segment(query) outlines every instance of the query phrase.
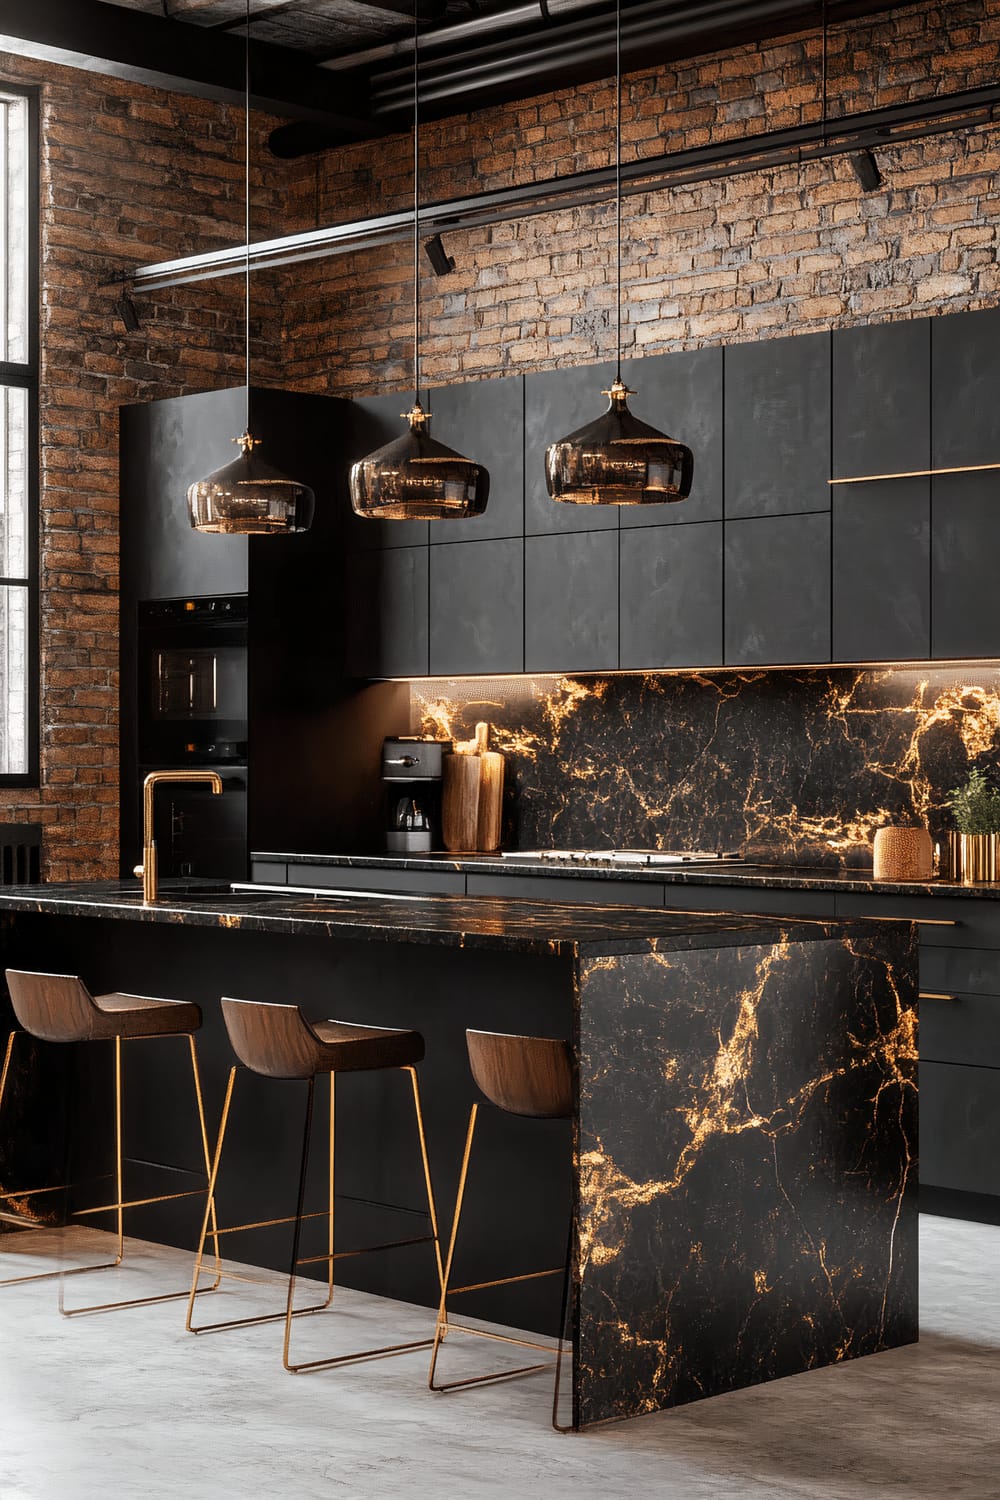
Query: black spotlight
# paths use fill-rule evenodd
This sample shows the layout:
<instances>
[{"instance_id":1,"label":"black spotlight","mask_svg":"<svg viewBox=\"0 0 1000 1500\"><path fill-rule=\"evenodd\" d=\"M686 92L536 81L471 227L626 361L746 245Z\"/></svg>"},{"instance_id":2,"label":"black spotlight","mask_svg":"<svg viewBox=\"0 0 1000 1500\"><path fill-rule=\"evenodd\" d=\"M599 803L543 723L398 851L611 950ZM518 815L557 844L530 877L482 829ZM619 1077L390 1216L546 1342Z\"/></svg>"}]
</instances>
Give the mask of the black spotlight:
<instances>
[{"instance_id":1,"label":"black spotlight","mask_svg":"<svg viewBox=\"0 0 1000 1500\"><path fill-rule=\"evenodd\" d=\"M439 234L424 242L424 248L433 269L437 277L447 275L455 269L455 261L446 251L440 234Z\"/></svg>"},{"instance_id":2,"label":"black spotlight","mask_svg":"<svg viewBox=\"0 0 1000 1500\"><path fill-rule=\"evenodd\" d=\"M141 327L141 317L127 287L123 287L121 295L114 305L115 312L123 325L127 333L136 333Z\"/></svg>"},{"instance_id":3,"label":"black spotlight","mask_svg":"<svg viewBox=\"0 0 1000 1500\"><path fill-rule=\"evenodd\" d=\"M870 150L865 150L851 157L851 164L855 174L864 192L874 192L882 186L883 178L873 154Z\"/></svg>"}]
</instances>

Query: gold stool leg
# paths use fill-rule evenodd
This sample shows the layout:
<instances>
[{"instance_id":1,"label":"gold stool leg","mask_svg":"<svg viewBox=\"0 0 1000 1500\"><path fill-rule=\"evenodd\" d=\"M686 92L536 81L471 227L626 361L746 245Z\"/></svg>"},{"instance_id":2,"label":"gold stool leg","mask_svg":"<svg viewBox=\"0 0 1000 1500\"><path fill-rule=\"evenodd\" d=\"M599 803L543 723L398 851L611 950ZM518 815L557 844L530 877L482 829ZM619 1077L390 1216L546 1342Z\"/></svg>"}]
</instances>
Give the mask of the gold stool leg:
<instances>
[{"instance_id":1,"label":"gold stool leg","mask_svg":"<svg viewBox=\"0 0 1000 1500\"><path fill-rule=\"evenodd\" d=\"M124 1148L123 1143L124 1075L121 1037L115 1037L115 1165L116 1199L113 1204L78 1211L82 1216L114 1211L116 1218L117 1250L115 1259L105 1265L66 1269L60 1273L59 1310L66 1318L159 1303L189 1297L188 1289L67 1309L64 1299L64 1281L68 1277L101 1269L116 1269L124 1260L124 1210L194 1196L192 1191L157 1195L130 1201L124 1199ZM207 1151L204 1126L204 1115L193 1038L189 1033L184 1033L189 1042L195 1069L195 1090L204 1143ZM209 1195L209 1211L214 1214L214 1205ZM142 1038L142 1040L169 1040L164 1038Z\"/></svg>"},{"instance_id":2,"label":"gold stool leg","mask_svg":"<svg viewBox=\"0 0 1000 1500\"><path fill-rule=\"evenodd\" d=\"M216 1277L212 1286L203 1290L214 1291L219 1286L221 1279L221 1259L216 1207L209 1184L212 1176L212 1157L208 1139L207 1128L197 1051L194 1033L190 1033L188 1037L190 1050L190 1058L206 1175L206 1183L208 1192L207 1201L211 1225L214 1250Z\"/></svg>"},{"instance_id":3,"label":"gold stool leg","mask_svg":"<svg viewBox=\"0 0 1000 1500\"><path fill-rule=\"evenodd\" d=\"M200 1325L193 1324L194 1300L202 1291L213 1290L221 1277L258 1285L267 1284L258 1279L223 1268L218 1260L216 1266L216 1283L210 1288L199 1289L198 1283L203 1272L205 1242L209 1234L210 1216L215 1210L215 1198L223 1149L230 1116L238 1067L234 1065L230 1071L209 1183L209 1191L188 1299L185 1329L196 1335L287 1320L287 1310L268 1314L261 1314ZM295 1217L222 1227L215 1226L214 1235L217 1244L220 1236L257 1228L269 1228L295 1222ZM333 1224L333 1171L332 1160L334 1117L334 1097L331 1089L330 1110L330 1137L331 1159L329 1171L330 1201L324 1215L328 1220L328 1234L332 1244ZM294 1311L292 1317L301 1317L328 1308L333 1292L332 1260L326 1299L322 1302ZM303 1219L314 1216L302 1214Z\"/></svg>"},{"instance_id":4,"label":"gold stool leg","mask_svg":"<svg viewBox=\"0 0 1000 1500\"><path fill-rule=\"evenodd\" d=\"M562 1356L562 1328L565 1322L565 1310L568 1291L568 1266L496 1279L461 1287L452 1287L451 1280L455 1249L466 1189L469 1164L478 1115L478 1102L471 1108L447 1259L443 1278L442 1293L428 1377L429 1389L438 1392L453 1391L471 1386L504 1381L555 1367L557 1384L554 1401L558 1402L558 1385L559 1367ZM455 1323L448 1318L448 1296L555 1275L561 1272L564 1277L563 1308L560 1337L557 1347ZM556 1355L556 1359L449 1382L434 1382L441 1342L451 1330L511 1345ZM555 1404L552 1423L559 1431L570 1430L557 1427Z\"/></svg>"},{"instance_id":5,"label":"gold stool leg","mask_svg":"<svg viewBox=\"0 0 1000 1500\"><path fill-rule=\"evenodd\" d=\"M286 1309L286 1321L283 1354L283 1367L291 1373L299 1373L335 1367L412 1350L432 1347L433 1340L428 1338L297 1363L290 1360L291 1319L301 1313L292 1313L296 1267L310 1262L299 1259L298 1244L304 1206L304 1197L311 1126L311 1098L310 1094L300 1179L300 1192ZM332 1074L331 1079L330 1236L328 1242L328 1254L331 1288L334 1262L343 1256L352 1256L373 1250L397 1248L430 1240L434 1247L437 1274L440 1285L443 1276L436 1208L425 1136L418 1078L414 1067L408 1066L400 1070L409 1074L410 1078L427 1200L432 1232L430 1236L372 1247L359 1251L336 1252L332 1232L333 1153ZM310 1257L313 1262L321 1257Z\"/></svg>"}]
</instances>

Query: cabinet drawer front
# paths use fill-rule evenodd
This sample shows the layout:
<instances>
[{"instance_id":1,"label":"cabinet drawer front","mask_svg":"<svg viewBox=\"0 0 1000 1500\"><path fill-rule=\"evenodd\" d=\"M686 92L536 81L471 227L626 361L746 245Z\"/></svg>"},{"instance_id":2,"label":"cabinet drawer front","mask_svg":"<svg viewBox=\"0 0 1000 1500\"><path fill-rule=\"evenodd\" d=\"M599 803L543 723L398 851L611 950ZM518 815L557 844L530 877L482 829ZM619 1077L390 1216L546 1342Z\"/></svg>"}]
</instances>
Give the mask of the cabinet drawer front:
<instances>
[{"instance_id":1,"label":"cabinet drawer front","mask_svg":"<svg viewBox=\"0 0 1000 1500\"><path fill-rule=\"evenodd\" d=\"M253 860L251 864L251 879L256 882L264 884L285 884L288 880L288 867L285 862L258 860Z\"/></svg>"},{"instance_id":2,"label":"cabinet drawer front","mask_svg":"<svg viewBox=\"0 0 1000 1500\"><path fill-rule=\"evenodd\" d=\"M1000 901L928 896L856 895L845 894L836 896L836 908L838 916L863 916L900 918L918 922L921 943L939 947L1000 948Z\"/></svg>"},{"instance_id":3,"label":"cabinet drawer front","mask_svg":"<svg viewBox=\"0 0 1000 1500\"><path fill-rule=\"evenodd\" d=\"M921 941L920 952L920 986L922 990L955 993L967 993L1000 997L1000 950L932 947Z\"/></svg>"},{"instance_id":4,"label":"cabinet drawer front","mask_svg":"<svg viewBox=\"0 0 1000 1500\"><path fill-rule=\"evenodd\" d=\"M467 877L468 895L499 896L541 901L661 907L663 902L663 887L658 883L566 878L542 876L498 876L469 873Z\"/></svg>"},{"instance_id":5,"label":"cabinet drawer front","mask_svg":"<svg viewBox=\"0 0 1000 1500\"><path fill-rule=\"evenodd\" d=\"M787 916L834 916L834 896L828 893L762 889L750 887L735 887L666 884L664 900L666 907L677 910L716 911Z\"/></svg>"},{"instance_id":6,"label":"cabinet drawer front","mask_svg":"<svg viewBox=\"0 0 1000 1500\"><path fill-rule=\"evenodd\" d=\"M392 869L354 868L320 865L297 864L290 866L289 884L336 889L461 894L465 893L465 876L462 872L410 871Z\"/></svg>"},{"instance_id":7,"label":"cabinet drawer front","mask_svg":"<svg viewBox=\"0 0 1000 1500\"><path fill-rule=\"evenodd\" d=\"M930 1185L981 1194L1000 1195L1000 1070L929 1062L920 1065L920 1180Z\"/></svg>"},{"instance_id":8,"label":"cabinet drawer front","mask_svg":"<svg viewBox=\"0 0 1000 1500\"><path fill-rule=\"evenodd\" d=\"M932 991L930 995L922 995L920 1001L919 1051L922 1059L935 1062L981 1066L1000 1069L1000 996L940 991L949 998L937 999Z\"/></svg>"}]
</instances>

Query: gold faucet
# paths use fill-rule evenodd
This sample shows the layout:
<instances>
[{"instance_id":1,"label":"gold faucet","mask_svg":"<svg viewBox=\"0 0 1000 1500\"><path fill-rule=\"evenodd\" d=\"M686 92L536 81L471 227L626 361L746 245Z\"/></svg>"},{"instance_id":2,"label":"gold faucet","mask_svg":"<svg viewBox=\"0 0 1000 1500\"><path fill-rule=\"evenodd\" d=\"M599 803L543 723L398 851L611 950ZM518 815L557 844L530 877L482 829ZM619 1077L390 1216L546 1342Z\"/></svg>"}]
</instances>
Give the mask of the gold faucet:
<instances>
[{"instance_id":1,"label":"gold faucet","mask_svg":"<svg viewBox=\"0 0 1000 1500\"><path fill-rule=\"evenodd\" d=\"M224 788L218 772L206 770L174 771L153 771L146 776L143 786L143 861L134 867L134 875L143 881L143 902L148 904L156 900L158 895L157 849L153 831L154 791L157 784L162 782L185 783L209 783L214 795L220 795Z\"/></svg>"}]
</instances>

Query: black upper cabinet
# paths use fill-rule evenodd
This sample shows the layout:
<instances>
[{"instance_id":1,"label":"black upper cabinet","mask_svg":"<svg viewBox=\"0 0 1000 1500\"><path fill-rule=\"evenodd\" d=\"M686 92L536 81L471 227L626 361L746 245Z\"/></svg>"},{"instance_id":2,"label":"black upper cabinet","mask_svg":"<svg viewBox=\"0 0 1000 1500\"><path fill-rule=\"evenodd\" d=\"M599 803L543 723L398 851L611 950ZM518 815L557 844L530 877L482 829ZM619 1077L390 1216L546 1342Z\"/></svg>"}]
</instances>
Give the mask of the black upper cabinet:
<instances>
[{"instance_id":1,"label":"black upper cabinet","mask_svg":"<svg viewBox=\"0 0 1000 1500\"><path fill-rule=\"evenodd\" d=\"M718 520L690 525L623 530L620 536L620 667L630 669L717 665L722 663L722 631L723 525Z\"/></svg>"},{"instance_id":2,"label":"black upper cabinet","mask_svg":"<svg viewBox=\"0 0 1000 1500\"><path fill-rule=\"evenodd\" d=\"M430 546L430 669L431 675L517 673L523 669L523 599L524 541L519 538Z\"/></svg>"},{"instance_id":3,"label":"black upper cabinet","mask_svg":"<svg viewBox=\"0 0 1000 1500\"><path fill-rule=\"evenodd\" d=\"M525 539L525 669L529 671L567 671L612 670L618 666L618 531L612 532L589 532Z\"/></svg>"},{"instance_id":4,"label":"black upper cabinet","mask_svg":"<svg viewBox=\"0 0 1000 1500\"><path fill-rule=\"evenodd\" d=\"M1000 308L934 319L930 323L931 340L933 467L1000 463L1000 402L996 399L1000 386Z\"/></svg>"},{"instance_id":5,"label":"black upper cabinet","mask_svg":"<svg viewBox=\"0 0 1000 1500\"><path fill-rule=\"evenodd\" d=\"M402 415L413 405L412 391L353 400L348 447L330 460L339 465L346 479L351 464L407 433L407 424ZM350 514L349 533L352 547L359 550L416 546L428 542L428 523L424 521L375 520L356 516L350 510L349 495L346 502Z\"/></svg>"},{"instance_id":6,"label":"black upper cabinet","mask_svg":"<svg viewBox=\"0 0 1000 1500\"><path fill-rule=\"evenodd\" d=\"M926 469L930 463L930 320L924 319L837 330L833 334L833 477L866 476Z\"/></svg>"},{"instance_id":7,"label":"black upper cabinet","mask_svg":"<svg viewBox=\"0 0 1000 1500\"><path fill-rule=\"evenodd\" d=\"M123 607L135 599L167 599L186 595L245 594L248 580L248 545L246 537L201 534L189 525L186 492L190 484L233 461L238 451L230 441L245 426L244 391L239 388L122 407L120 495Z\"/></svg>"},{"instance_id":8,"label":"black upper cabinet","mask_svg":"<svg viewBox=\"0 0 1000 1500\"><path fill-rule=\"evenodd\" d=\"M926 478L911 478L833 488L833 660L845 662L926 659L930 653L930 481Z\"/></svg>"},{"instance_id":9,"label":"black upper cabinet","mask_svg":"<svg viewBox=\"0 0 1000 1500\"><path fill-rule=\"evenodd\" d=\"M623 378L636 392L629 405L637 417L691 448L694 460L694 478L689 499L660 505L626 506L620 508L621 527L681 524L720 519L723 512L723 351L721 347L623 361Z\"/></svg>"},{"instance_id":10,"label":"black upper cabinet","mask_svg":"<svg viewBox=\"0 0 1000 1500\"><path fill-rule=\"evenodd\" d=\"M932 585L933 607L932 653L935 658L1000 657L1000 616L996 601L996 560L1000 552L1000 506L997 499L998 474L990 472L935 476L932 482Z\"/></svg>"},{"instance_id":11,"label":"black upper cabinet","mask_svg":"<svg viewBox=\"0 0 1000 1500\"><path fill-rule=\"evenodd\" d=\"M725 515L739 518L829 510L831 335L823 333L737 345L725 351Z\"/></svg>"},{"instance_id":12,"label":"black upper cabinet","mask_svg":"<svg viewBox=\"0 0 1000 1500\"><path fill-rule=\"evenodd\" d=\"M529 535L619 528L619 507L611 505L582 505L553 501L548 493L545 480L545 453L549 445L595 420L608 406L608 398L601 393L608 389L616 371L612 362L593 365L564 368L529 375L524 378L525 443L524 447L525 481L525 532Z\"/></svg>"},{"instance_id":13,"label":"black upper cabinet","mask_svg":"<svg viewBox=\"0 0 1000 1500\"><path fill-rule=\"evenodd\" d=\"M732 664L792 664L830 661L830 518L826 514L758 518L727 522L725 544L725 661Z\"/></svg>"},{"instance_id":14,"label":"black upper cabinet","mask_svg":"<svg viewBox=\"0 0 1000 1500\"><path fill-rule=\"evenodd\" d=\"M524 520L524 381L518 377L442 387L430 392L431 436L487 468L490 478L488 505L483 515L462 520L430 522L430 542L454 542L523 536Z\"/></svg>"},{"instance_id":15,"label":"black upper cabinet","mask_svg":"<svg viewBox=\"0 0 1000 1500\"><path fill-rule=\"evenodd\" d=\"M349 584L348 647L348 666L353 677L422 676L428 673L428 548L408 547L356 554L352 559Z\"/></svg>"}]
</instances>

